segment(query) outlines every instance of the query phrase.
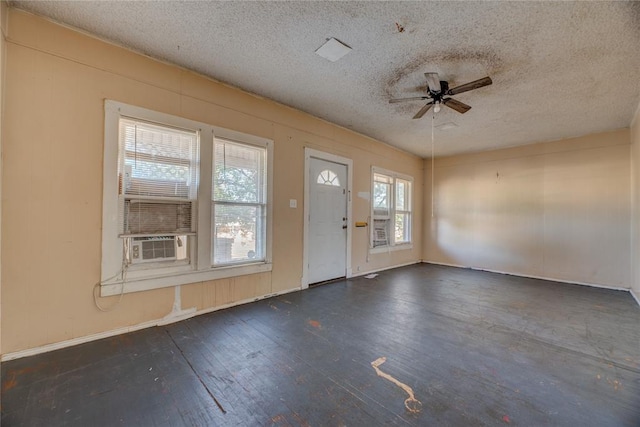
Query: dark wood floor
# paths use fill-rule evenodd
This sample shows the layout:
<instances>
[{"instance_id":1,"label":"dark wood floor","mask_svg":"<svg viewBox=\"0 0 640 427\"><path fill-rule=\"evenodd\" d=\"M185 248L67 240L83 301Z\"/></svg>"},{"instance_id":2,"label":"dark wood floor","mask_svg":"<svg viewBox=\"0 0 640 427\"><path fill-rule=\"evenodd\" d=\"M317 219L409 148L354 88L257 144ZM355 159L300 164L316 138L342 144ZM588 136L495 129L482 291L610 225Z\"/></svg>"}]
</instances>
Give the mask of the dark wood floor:
<instances>
[{"instance_id":1,"label":"dark wood floor","mask_svg":"<svg viewBox=\"0 0 640 427\"><path fill-rule=\"evenodd\" d=\"M346 280L194 318L164 327L154 328L2 364L2 426L234 426L269 425L284 426L375 426L382 425L439 426L498 425L543 426L640 426L640 309L629 293L424 264L382 272L377 278Z\"/></svg>"}]
</instances>

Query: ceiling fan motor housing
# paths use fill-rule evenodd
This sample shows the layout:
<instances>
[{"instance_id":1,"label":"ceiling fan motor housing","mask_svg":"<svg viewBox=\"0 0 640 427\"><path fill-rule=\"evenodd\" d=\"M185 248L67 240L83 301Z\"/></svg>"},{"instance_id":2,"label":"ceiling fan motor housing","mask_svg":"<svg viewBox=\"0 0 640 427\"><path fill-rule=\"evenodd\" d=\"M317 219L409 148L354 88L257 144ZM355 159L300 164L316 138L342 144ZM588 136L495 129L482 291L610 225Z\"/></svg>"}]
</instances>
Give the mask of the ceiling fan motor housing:
<instances>
[{"instance_id":1,"label":"ceiling fan motor housing","mask_svg":"<svg viewBox=\"0 0 640 427\"><path fill-rule=\"evenodd\" d=\"M442 97L448 93L446 92L450 89L449 88L448 82L444 81L440 81L440 86L441 90L436 92L431 90L432 89L428 88L428 92L432 99L433 98L435 102L436 101L441 101Z\"/></svg>"}]
</instances>

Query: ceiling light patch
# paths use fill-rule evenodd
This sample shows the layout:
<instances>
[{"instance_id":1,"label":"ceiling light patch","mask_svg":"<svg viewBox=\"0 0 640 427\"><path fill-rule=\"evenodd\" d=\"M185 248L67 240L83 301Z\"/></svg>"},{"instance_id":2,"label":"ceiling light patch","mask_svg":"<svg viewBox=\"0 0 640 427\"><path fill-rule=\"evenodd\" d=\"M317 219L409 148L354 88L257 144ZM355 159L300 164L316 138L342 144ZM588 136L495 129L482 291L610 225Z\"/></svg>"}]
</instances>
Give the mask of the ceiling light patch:
<instances>
[{"instance_id":1,"label":"ceiling light patch","mask_svg":"<svg viewBox=\"0 0 640 427\"><path fill-rule=\"evenodd\" d=\"M437 126L436 125L436 129L443 131L450 130L455 128L459 126L456 123L452 122L448 122L446 123L441 124Z\"/></svg>"},{"instance_id":2,"label":"ceiling light patch","mask_svg":"<svg viewBox=\"0 0 640 427\"><path fill-rule=\"evenodd\" d=\"M341 42L334 38L330 38L328 41L315 51L315 53L324 58L332 62L335 62L344 56L352 50L350 47Z\"/></svg>"}]
</instances>

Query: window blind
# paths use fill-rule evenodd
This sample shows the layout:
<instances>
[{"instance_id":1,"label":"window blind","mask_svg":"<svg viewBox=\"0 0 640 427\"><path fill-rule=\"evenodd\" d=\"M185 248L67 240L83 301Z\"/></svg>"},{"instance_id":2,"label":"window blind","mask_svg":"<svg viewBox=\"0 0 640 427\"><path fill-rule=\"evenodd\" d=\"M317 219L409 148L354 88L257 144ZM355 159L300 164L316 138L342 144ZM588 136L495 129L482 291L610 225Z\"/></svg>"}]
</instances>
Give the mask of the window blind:
<instances>
[{"instance_id":1,"label":"window blind","mask_svg":"<svg viewBox=\"0 0 640 427\"><path fill-rule=\"evenodd\" d=\"M199 159L198 133L128 118L120 118L120 137L118 175L121 206L119 223L122 235L173 234L182 234L193 231L194 204L197 198L197 186Z\"/></svg>"}]
</instances>

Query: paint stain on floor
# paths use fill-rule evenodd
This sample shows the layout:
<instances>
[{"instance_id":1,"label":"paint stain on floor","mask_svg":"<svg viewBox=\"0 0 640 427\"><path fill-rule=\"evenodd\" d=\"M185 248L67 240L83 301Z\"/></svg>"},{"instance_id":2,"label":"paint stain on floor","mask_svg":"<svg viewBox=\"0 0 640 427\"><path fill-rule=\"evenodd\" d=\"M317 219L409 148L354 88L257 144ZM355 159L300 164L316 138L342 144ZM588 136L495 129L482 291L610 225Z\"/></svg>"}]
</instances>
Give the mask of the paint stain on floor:
<instances>
[{"instance_id":1,"label":"paint stain on floor","mask_svg":"<svg viewBox=\"0 0 640 427\"><path fill-rule=\"evenodd\" d=\"M2 391L5 392L12 389L13 388L18 384L14 374L10 378L4 381L2 387Z\"/></svg>"},{"instance_id":2,"label":"paint stain on floor","mask_svg":"<svg viewBox=\"0 0 640 427\"><path fill-rule=\"evenodd\" d=\"M270 419L272 427L274 425L278 426L285 425L290 425L286 419L283 414L279 414L274 416Z\"/></svg>"},{"instance_id":3,"label":"paint stain on floor","mask_svg":"<svg viewBox=\"0 0 640 427\"><path fill-rule=\"evenodd\" d=\"M381 357L370 363L376 372L377 375L393 383L402 389L407 393L409 397L403 402L407 410L412 413L419 413L422 408L422 404L419 400L415 399L414 393L411 387L399 381L392 376L380 370L379 366L386 362L386 357Z\"/></svg>"},{"instance_id":4,"label":"paint stain on floor","mask_svg":"<svg viewBox=\"0 0 640 427\"><path fill-rule=\"evenodd\" d=\"M302 427L310 427L310 424L297 413L298 412L293 411L289 416L289 420L284 414L280 414L273 416L270 420L272 426L288 426L292 427L296 425ZM292 417L295 423L289 421Z\"/></svg>"},{"instance_id":5,"label":"paint stain on floor","mask_svg":"<svg viewBox=\"0 0 640 427\"><path fill-rule=\"evenodd\" d=\"M609 378L606 379L606 380L608 384L612 386L616 392L619 388L623 387L621 382L617 380L613 380Z\"/></svg>"},{"instance_id":6,"label":"paint stain on floor","mask_svg":"<svg viewBox=\"0 0 640 427\"><path fill-rule=\"evenodd\" d=\"M304 427L311 427L309 423L296 412L294 410L292 414L294 416L293 417L297 422L299 426Z\"/></svg>"},{"instance_id":7,"label":"paint stain on floor","mask_svg":"<svg viewBox=\"0 0 640 427\"><path fill-rule=\"evenodd\" d=\"M321 329L322 327L319 321L313 320L309 320L308 323L311 326L317 329Z\"/></svg>"},{"instance_id":8,"label":"paint stain on floor","mask_svg":"<svg viewBox=\"0 0 640 427\"><path fill-rule=\"evenodd\" d=\"M22 375L26 374L30 374L36 372L47 365L43 363L40 363L35 366L28 367L21 369L13 370L9 370L6 375L7 379L2 383L2 391L5 392L10 390L17 386L18 382L17 378Z\"/></svg>"}]
</instances>

